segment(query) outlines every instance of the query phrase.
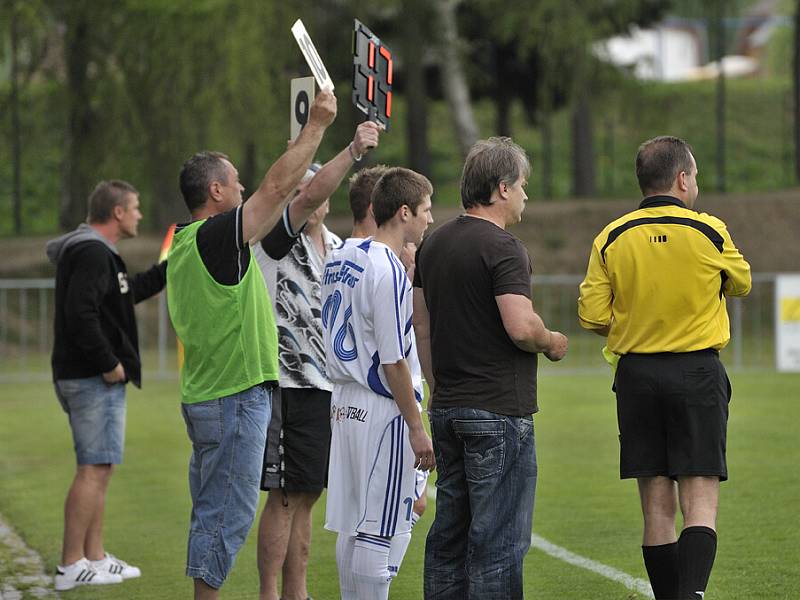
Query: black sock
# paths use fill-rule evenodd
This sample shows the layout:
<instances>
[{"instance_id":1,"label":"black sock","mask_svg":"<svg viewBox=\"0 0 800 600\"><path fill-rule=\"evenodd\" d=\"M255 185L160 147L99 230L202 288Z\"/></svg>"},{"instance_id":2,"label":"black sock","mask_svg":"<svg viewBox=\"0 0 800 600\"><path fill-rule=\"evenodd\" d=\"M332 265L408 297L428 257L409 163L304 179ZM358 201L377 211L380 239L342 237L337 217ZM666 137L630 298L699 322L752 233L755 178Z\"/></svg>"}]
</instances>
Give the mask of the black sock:
<instances>
[{"instance_id":1,"label":"black sock","mask_svg":"<svg viewBox=\"0 0 800 600\"><path fill-rule=\"evenodd\" d=\"M679 592L678 542L654 546L642 546L642 552L646 569L656 600L677 600Z\"/></svg>"},{"instance_id":2,"label":"black sock","mask_svg":"<svg viewBox=\"0 0 800 600\"><path fill-rule=\"evenodd\" d=\"M680 599L701 599L705 591L715 558L717 543L717 535L713 529L702 526L694 526L683 529L678 542L678 548L680 576Z\"/></svg>"}]
</instances>

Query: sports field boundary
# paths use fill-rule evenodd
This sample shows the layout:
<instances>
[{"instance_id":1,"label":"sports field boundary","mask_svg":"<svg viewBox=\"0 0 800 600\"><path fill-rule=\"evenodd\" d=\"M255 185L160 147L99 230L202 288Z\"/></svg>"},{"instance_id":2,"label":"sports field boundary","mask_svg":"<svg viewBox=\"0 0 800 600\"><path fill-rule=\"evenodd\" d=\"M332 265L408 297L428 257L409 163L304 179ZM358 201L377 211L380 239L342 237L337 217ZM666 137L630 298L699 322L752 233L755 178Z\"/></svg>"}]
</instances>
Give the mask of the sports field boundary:
<instances>
[{"instance_id":1,"label":"sports field boundary","mask_svg":"<svg viewBox=\"0 0 800 600\"><path fill-rule=\"evenodd\" d=\"M2 582L0 589L0 600L19 600L25 596L39 598L57 598L56 594L52 590L52 578L45 574L43 562L39 554L27 546L0 514L0 578Z\"/></svg>"},{"instance_id":2,"label":"sports field boundary","mask_svg":"<svg viewBox=\"0 0 800 600\"><path fill-rule=\"evenodd\" d=\"M532 534L531 545L535 548L554 558L594 573L621 584L631 590L653 600L654 596L649 581L634 577L610 566L577 554L555 544L536 534ZM435 501L436 497L436 490L434 486L427 485L427 497Z\"/></svg>"}]
</instances>

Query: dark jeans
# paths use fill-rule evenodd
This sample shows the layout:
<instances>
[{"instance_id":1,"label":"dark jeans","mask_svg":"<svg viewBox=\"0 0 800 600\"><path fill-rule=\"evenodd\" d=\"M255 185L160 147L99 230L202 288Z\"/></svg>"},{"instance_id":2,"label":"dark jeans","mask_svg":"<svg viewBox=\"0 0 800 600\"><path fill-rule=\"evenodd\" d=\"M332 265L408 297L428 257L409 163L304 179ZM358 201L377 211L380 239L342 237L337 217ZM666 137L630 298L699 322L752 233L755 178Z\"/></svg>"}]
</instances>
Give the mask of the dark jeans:
<instances>
[{"instance_id":1,"label":"dark jeans","mask_svg":"<svg viewBox=\"0 0 800 600\"><path fill-rule=\"evenodd\" d=\"M537 471L533 422L532 417L510 417L472 408L444 408L431 410L431 422L438 477L437 481L436 516L427 538L425 555L424 596L426 600L511 600L523 598L523 560L531 541L533 508Z\"/></svg>"}]
</instances>

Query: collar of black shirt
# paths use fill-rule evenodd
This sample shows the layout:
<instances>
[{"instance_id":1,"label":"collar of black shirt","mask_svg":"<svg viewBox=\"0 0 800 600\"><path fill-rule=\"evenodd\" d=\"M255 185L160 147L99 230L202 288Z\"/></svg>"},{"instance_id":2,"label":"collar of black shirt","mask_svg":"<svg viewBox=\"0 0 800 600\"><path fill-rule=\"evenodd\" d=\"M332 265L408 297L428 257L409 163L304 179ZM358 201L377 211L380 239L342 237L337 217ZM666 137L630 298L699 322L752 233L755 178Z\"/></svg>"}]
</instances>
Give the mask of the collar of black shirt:
<instances>
[{"instance_id":1,"label":"collar of black shirt","mask_svg":"<svg viewBox=\"0 0 800 600\"><path fill-rule=\"evenodd\" d=\"M641 209L672 205L683 208L687 208L685 204L680 200L674 197L666 195L657 195L655 196L650 196L643 199L639 206L640 210Z\"/></svg>"}]
</instances>

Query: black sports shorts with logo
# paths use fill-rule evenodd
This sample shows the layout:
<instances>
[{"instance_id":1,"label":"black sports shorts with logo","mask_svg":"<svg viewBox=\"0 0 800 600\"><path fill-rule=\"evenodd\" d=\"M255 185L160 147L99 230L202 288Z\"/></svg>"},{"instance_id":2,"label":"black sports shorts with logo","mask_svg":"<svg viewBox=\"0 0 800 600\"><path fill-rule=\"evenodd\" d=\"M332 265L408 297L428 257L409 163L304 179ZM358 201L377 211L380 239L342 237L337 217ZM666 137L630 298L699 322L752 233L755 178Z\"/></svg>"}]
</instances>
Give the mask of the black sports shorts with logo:
<instances>
[{"instance_id":1,"label":"black sports shorts with logo","mask_svg":"<svg viewBox=\"0 0 800 600\"><path fill-rule=\"evenodd\" d=\"M273 405L272 418L268 432L260 486L262 490L283 489L289 492L301 492L314 493L321 492L327 485L328 466L331 436L330 412L331 392L309 388L276 388L273 392Z\"/></svg>"},{"instance_id":2,"label":"black sports shorts with logo","mask_svg":"<svg viewBox=\"0 0 800 600\"><path fill-rule=\"evenodd\" d=\"M731 388L729 379L715 349L684 353L629 354L620 357L615 379L618 422L620 434L620 475L622 479L655 476L718 476L722 482L727 479L726 453L726 432Z\"/></svg>"}]
</instances>

